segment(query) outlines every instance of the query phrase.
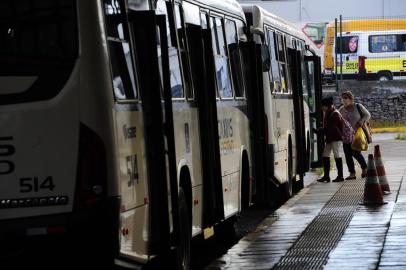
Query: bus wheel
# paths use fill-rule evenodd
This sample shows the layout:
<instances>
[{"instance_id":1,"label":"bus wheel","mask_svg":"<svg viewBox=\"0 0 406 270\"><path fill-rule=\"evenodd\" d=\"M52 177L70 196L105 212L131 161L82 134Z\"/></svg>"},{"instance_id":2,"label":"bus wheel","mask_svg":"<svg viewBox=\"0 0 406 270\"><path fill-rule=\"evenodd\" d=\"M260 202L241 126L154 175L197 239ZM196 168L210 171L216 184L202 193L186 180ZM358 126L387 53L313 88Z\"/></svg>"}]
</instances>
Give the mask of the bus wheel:
<instances>
[{"instance_id":1,"label":"bus wheel","mask_svg":"<svg viewBox=\"0 0 406 270\"><path fill-rule=\"evenodd\" d=\"M386 81L393 80L393 76L392 76L391 72L390 72L384 71L386 72L379 72L377 76L378 81Z\"/></svg>"},{"instance_id":2,"label":"bus wheel","mask_svg":"<svg viewBox=\"0 0 406 270\"><path fill-rule=\"evenodd\" d=\"M187 203L185 194L182 187L180 188L178 198L179 196L179 203L180 239L180 246L178 249L178 269L183 270L189 270L191 261L191 229L189 211Z\"/></svg>"}]
</instances>

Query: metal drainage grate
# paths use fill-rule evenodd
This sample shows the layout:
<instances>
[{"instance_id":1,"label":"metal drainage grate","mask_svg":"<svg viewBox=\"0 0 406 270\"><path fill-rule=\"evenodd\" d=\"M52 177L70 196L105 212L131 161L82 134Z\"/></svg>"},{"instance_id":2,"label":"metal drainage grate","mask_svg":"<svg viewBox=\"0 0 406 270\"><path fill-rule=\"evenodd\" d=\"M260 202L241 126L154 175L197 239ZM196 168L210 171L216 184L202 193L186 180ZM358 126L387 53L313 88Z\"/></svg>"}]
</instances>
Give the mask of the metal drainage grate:
<instances>
[{"instance_id":1,"label":"metal drainage grate","mask_svg":"<svg viewBox=\"0 0 406 270\"><path fill-rule=\"evenodd\" d=\"M346 181L330 200L323 208L281 260L273 269L275 270L290 269L322 269L327 262L329 254L335 247L340 240L350 222L355 211L363 195L364 182L361 178L356 180Z\"/></svg>"}]
</instances>

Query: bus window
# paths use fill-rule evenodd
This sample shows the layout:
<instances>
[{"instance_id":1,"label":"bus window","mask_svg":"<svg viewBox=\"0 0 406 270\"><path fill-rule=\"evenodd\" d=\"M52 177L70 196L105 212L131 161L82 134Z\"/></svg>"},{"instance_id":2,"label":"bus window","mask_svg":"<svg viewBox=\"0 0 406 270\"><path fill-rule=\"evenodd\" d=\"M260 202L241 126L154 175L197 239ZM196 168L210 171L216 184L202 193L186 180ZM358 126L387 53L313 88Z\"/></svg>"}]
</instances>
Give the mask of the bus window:
<instances>
[{"instance_id":1,"label":"bus window","mask_svg":"<svg viewBox=\"0 0 406 270\"><path fill-rule=\"evenodd\" d=\"M232 92L230 76L229 75L228 58L226 54L224 36L223 26L223 22L220 18L210 17L211 26L210 24L213 42L213 48L215 60L216 73L217 83L217 87L221 98L230 98L233 96Z\"/></svg>"},{"instance_id":2,"label":"bus window","mask_svg":"<svg viewBox=\"0 0 406 270\"><path fill-rule=\"evenodd\" d=\"M116 100L131 100L137 98L136 88L134 74L134 67L132 57L130 50L130 45L128 41L128 25L125 21L125 9L122 1L104 0L104 12L106 20L107 36L111 69L113 89Z\"/></svg>"},{"instance_id":3,"label":"bus window","mask_svg":"<svg viewBox=\"0 0 406 270\"><path fill-rule=\"evenodd\" d=\"M109 40L108 43L109 47L109 51L111 62L111 69L112 75L113 89L116 99L121 100L132 99L136 98L135 86L134 77L134 73L130 51L130 45L126 42L117 42Z\"/></svg>"},{"instance_id":4,"label":"bus window","mask_svg":"<svg viewBox=\"0 0 406 270\"><path fill-rule=\"evenodd\" d=\"M123 24L125 16L125 9L124 5L123 0L104 0L104 9L105 19L107 30L107 36L124 40L128 40L127 35L123 31Z\"/></svg>"},{"instance_id":5,"label":"bus window","mask_svg":"<svg viewBox=\"0 0 406 270\"><path fill-rule=\"evenodd\" d=\"M398 51L406 51L406 34L401 34L403 35L398 35Z\"/></svg>"},{"instance_id":6,"label":"bus window","mask_svg":"<svg viewBox=\"0 0 406 270\"><path fill-rule=\"evenodd\" d=\"M172 14L172 10L170 2L167 2L163 0L158 0L156 6L156 13L159 15L165 15L166 17L168 48L169 61L170 71L170 79L172 98L183 98L184 96L183 85L180 66L178 49L176 47L176 35L172 29L175 29L173 18L170 14ZM160 56L160 45L158 45L158 52ZM160 66L160 71L162 72L162 68ZM159 60L160 65L163 64ZM160 77L162 78L162 73Z\"/></svg>"},{"instance_id":7,"label":"bus window","mask_svg":"<svg viewBox=\"0 0 406 270\"><path fill-rule=\"evenodd\" d=\"M0 76L32 76L37 81L28 88L16 93L8 90L0 90L0 104L7 104L41 100L52 98L62 89L72 71L78 52L78 42L75 1L71 0L63 0L56 4L52 1L30 1L15 0L3 3L0 13ZM41 4L41 8L35 7ZM2 87L5 89L10 87Z\"/></svg>"},{"instance_id":8,"label":"bus window","mask_svg":"<svg viewBox=\"0 0 406 270\"><path fill-rule=\"evenodd\" d=\"M179 40L179 47L182 51L183 50L186 48L186 44L185 35L183 29L183 18L179 4L176 4L175 7L175 18L176 28Z\"/></svg>"},{"instance_id":9,"label":"bus window","mask_svg":"<svg viewBox=\"0 0 406 270\"><path fill-rule=\"evenodd\" d=\"M149 5L148 1L132 0L127 0L127 4L129 9L134 10L147 10L149 9Z\"/></svg>"},{"instance_id":10,"label":"bus window","mask_svg":"<svg viewBox=\"0 0 406 270\"><path fill-rule=\"evenodd\" d=\"M40 58L44 60L58 59L59 60L76 57L77 53L76 30L74 1L68 0L61 1L59 5L49 2L42 4L42 1L34 1L30 6L24 1L19 0L10 2L6 6L10 5L10 9L5 8L0 11L0 53L4 56L19 56L17 57L31 56L29 60L35 58ZM34 7L41 4L41 9ZM22 9L18 6L27 7L27 9ZM30 16L25 15L30 14Z\"/></svg>"},{"instance_id":11,"label":"bus window","mask_svg":"<svg viewBox=\"0 0 406 270\"><path fill-rule=\"evenodd\" d=\"M284 63L285 63L285 50L283 42L283 38L281 34L277 34L278 53L278 58L279 62Z\"/></svg>"},{"instance_id":12,"label":"bus window","mask_svg":"<svg viewBox=\"0 0 406 270\"><path fill-rule=\"evenodd\" d=\"M401 51L406 51L406 35L398 35L393 34L389 35L373 35L369 36L369 51L372 53L390 52Z\"/></svg>"},{"instance_id":13,"label":"bus window","mask_svg":"<svg viewBox=\"0 0 406 270\"><path fill-rule=\"evenodd\" d=\"M226 19L225 22L225 29L227 46L229 46L232 44L236 44L238 43L238 39L236 29L236 25L235 21L228 19Z\"/></svg>"},{"instance_id":14,"label":"bus window","mask_svg":"<svg viewBox=\"0 0 406 270\"><path fill-rule=\"evenodd\" d=\"M219 55L219 51L217 37L215 26L215 19L212 17L210 17L210 23L212 39L212 44L213 50L215 55Z\"/></svg>"},{"instance_id":15,"label":"bus window","mask_svg":"<svg viewBox=\"0 0 406 270\"><path fill-rule=\"evenodd\" d=\"M306 66L305 67L307 71L307 85L308 101L309 109L310 113L316 113L315 94L316 89L315 80L315 69L314 62L312 61L308 61Z\"/></svg>"},{"instance_id":16,"label":"bus window","mask_svg":"<svg viewBox=\"0 0 406 270\"><path fill-rule=\"evenodd\" d=\"M283 92L286 93L289 91L288 82L287 72L285 52L285 44L283 38L284 37L280 34L277 34L278 54L279 66L280 70L281 82L281 87Z\"/></svg>"},{"instance_id":17,"label":"bus window","mask_svg":"<svg viewBox=\"0 0 406 270\"><path fill-rule=\"evenodd\" d=\"M203 12L200 14L201 20L201 25L202 29L208 29L208 25L207 14Z\"/></svg>"},{"instance_id":18,"label":"bus window","mask_svg":"<svg viewBox=\"0 0 406 270\"><path fill-rule=\"evenodd\" d=\"M191 77L191 73L188 55L187 50L187 43L185 29L184 24L183 13L181 8L179 4L176 4L175 6L176 24L176 28L178 33L180 54L182 63L184 79L185 79L185 84L186 94L188 99L193 99L193 89Z\"/></svg>"},{"instance_id":19,"label":"bus window","mask_svg":"<svg viewBox=\"0 0 406 270\"><path fill-rule=\"evenodd\" d=\"M289 48L294 48L293 45L293 41L292 37L288 36L286 36L284 37L286 50Z\"/></svg>"},{"instance_id":20,"label":"bus window","mask_svg":"<svg viewBox=\"0 0 406 270\"><path fill-rule=\"evenodd\" d=\"M243 97L244 93L243 76L241 62L240 53L238 45L238 38L236 29L236 25L235 21L227 19L225 22L225 27L226 39L230 60L232 76L234 89L236 97Z\"/></svg>"},{"instance_id":21,"label":"bus window","mask_svg":"<svg viewBox=\"0 0 406 270\"><path fill-rule=\"evenodd\" d=\"M306 67L305 56L305 50L303 50L304 46L302 41L297 41L297 47L300 52L301 61L300 62L301 68L301 72L303 95L305 100L309 105L309 107L311 107L310 103L312 99L312 95L309 91L307 83L307 76L308 76Z\"/></svg>"},{"instance_id":22,"label":"bus window","mask_svg":"<svg viewBox=\"0 0 406 270\"><path fill-rule=\"evenodd\" d=\"M215 19L215 20L217 36L218 47L219 49L219 54L223 56L226 56L226 50L224 38L223 21L222 19L218 18Z\"/></svg>"},{"instance_id":23,"label":"bus window","mask_svg":"<svg viewBox=\"0 0 406 270\"><path fill-rule=\"evenodd\" d=\"M277 60L276 48L275 43L276 45L275 34L272 30L267 30L268 40L267 40L271 58L271 68L269 72L271 76L271 91L280 92L280 79L279 68Z\"/></svg>"},{"instance_id":24,"label":"bus window","mask_svg":"<svg viewBox=\"0 0 406 270\"><path fill-rule=\"evenodd\" d=\"M357 36L344 36L346 37L342 37L342 53L344 54L353 53L357 53L358 47L358 43L359 37ZM335 49L336 53L341 53L339 52L340 46L340 37L337 37L335 45Z\"/></svg>"}]
</instances>

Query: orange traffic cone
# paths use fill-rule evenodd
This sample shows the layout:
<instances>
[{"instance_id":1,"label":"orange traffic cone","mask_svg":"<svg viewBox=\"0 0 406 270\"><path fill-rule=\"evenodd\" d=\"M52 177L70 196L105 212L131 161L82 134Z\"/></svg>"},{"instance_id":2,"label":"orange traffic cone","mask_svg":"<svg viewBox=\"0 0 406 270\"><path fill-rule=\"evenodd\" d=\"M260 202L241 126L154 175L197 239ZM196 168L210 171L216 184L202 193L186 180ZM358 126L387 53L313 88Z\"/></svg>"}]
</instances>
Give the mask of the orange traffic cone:
<instances>
[{"instance_id":1,"label":"orange traffic cone","mask_svg":"<svg viewBox=\"0 0 406 270\"><path fill-rule=\"evenodd\" d=\"M391 193L387 178L383 162L381 156L380 148L379 145L376 145L374 151L374 156L377 174L379 181L381 189L384 195L389 194Z\"/></svg>"},{"instance_id":2,"label":"orange traffic cone","mask_svg":"<svg viewBox=\"0 0 406 270\"><path fill-rule=\"evenodd\" d=\"M377 179L377 174L375 166L374 158L372 154L368 154L368 161L367 178L365 183L364 192L364 199L363 204L367 205L372 204L384 204L383 197L378 178Z\"/></svg>"}]
</instances>

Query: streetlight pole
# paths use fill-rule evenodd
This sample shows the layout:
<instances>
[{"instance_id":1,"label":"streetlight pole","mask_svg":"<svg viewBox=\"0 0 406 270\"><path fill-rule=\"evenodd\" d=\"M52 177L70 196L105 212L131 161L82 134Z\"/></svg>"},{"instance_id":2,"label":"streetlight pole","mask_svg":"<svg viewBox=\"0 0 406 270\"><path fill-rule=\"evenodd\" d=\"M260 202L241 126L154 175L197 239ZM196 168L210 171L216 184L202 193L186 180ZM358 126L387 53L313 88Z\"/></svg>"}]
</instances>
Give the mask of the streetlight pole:
<instances>
[{"instance_id":1,"label":"streetlight pole","mask_svg":"<svg viewBox=\"0 0 406 270\"><path fill-rule=\"evenodd\" d=\"M337 51L338 53L337 45L338 47L337 40L337 18L335 18L335 34L334 41L335 39L334 45L335 43L334 50L334 54L335 66L335 70L334 74L335 76L336 92L338 92L338 77L337 73L338 69L337 64L338 66Z\"/></svg>"},{"instance_id":2,"label":"streetlight pole","mask_svg":"<svg viewBox=\"0 0 406 270\"><path fill-rule=\"evenodd\" d=\"M342 41L343 43L342 36L342 31L343 33L342 26L342 15L340 15L340 84L342 83L343 77L343 58L342 51L343 53L343 48L342 48L343 46Z\"/></svg>"}]
</instances>

